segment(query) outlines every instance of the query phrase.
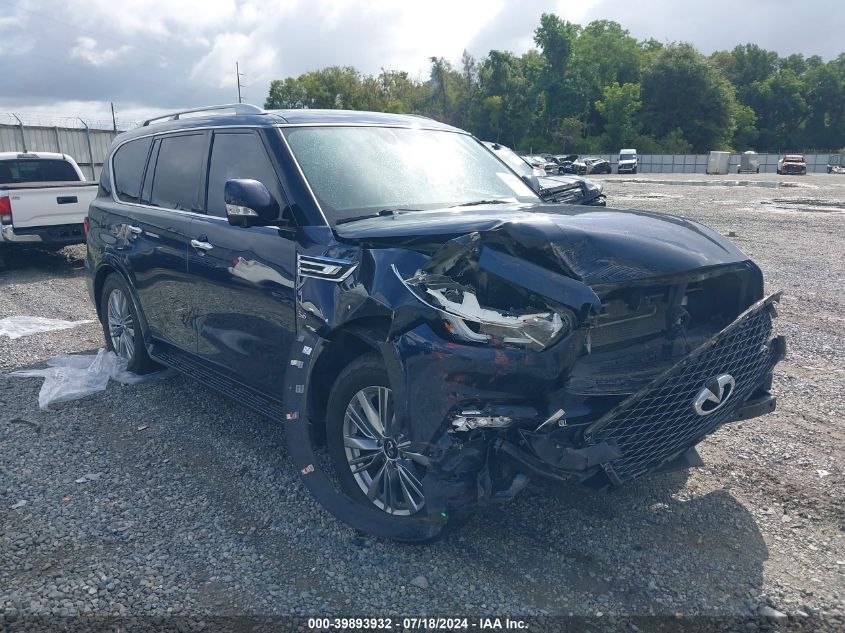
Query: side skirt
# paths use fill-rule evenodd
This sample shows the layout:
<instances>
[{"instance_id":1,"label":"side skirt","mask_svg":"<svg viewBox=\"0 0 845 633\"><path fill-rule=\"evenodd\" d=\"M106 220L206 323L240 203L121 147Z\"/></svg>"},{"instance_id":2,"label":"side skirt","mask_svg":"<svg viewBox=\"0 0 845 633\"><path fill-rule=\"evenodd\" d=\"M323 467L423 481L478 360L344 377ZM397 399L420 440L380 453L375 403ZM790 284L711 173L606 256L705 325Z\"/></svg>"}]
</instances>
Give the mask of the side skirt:
<instances>
[{"instance_id":1,"label":"side skirt","mask_svg":"<svg viewBox=\"0 0 845 633\"><path fill-rule=\"evenodd\" d=\"M186 352L165 343L155 341L149 351L150 355L155 361L174 369L240 403L276 421L285 421L285 412L282 402L259 392L239 382L198 360Z\"/></svg>"}]
</instances>

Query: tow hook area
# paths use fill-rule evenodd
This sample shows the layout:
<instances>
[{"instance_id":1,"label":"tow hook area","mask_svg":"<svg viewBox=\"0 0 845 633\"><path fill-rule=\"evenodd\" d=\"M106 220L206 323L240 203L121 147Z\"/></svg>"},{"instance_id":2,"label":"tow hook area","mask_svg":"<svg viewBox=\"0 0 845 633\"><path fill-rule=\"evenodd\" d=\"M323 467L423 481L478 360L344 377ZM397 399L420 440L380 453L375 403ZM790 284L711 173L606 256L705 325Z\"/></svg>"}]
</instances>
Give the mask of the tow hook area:
<instances>
[{"instance_id":1,"label":"tow hook area","mask_svg":"<svg viewBox=\"0 0 845 633\"><path fill-rule=\"evenodd\" d=\"M533 474L537 476L556 481L566 481L574 477L581 480L587 479L596 472L600 465L620 458L622 454L615 442L603 442L599 444L578 448L557 441L548 434L537 434L522 430L521 434L531 451L526 450L507 440L499 440L495 447L497 451L502 453Z\"/></svg>"}]
</instances>

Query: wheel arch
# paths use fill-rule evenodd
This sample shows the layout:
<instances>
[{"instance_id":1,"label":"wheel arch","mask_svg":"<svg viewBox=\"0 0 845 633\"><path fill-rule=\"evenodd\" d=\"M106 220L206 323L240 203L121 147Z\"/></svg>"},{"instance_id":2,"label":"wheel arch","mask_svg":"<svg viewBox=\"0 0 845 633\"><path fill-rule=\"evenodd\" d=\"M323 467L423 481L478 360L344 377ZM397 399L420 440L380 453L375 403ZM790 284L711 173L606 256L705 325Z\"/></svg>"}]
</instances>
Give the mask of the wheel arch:
<instances>
[{"instance_id":1,"label":"wheel arch","mask_svg":"<svg viewBox=\"0 0 845 633\"><path fill-rule=\"evenodd\" d=\"M326 412L329 396L336 381L343 369L356 359L366 354L373 353L383 356L378 345L386 340L392 322L388 317L370 317L348 323L338 328L325 338L325 342L310 372L309 387L307 397L307 407L314 437L320 444L324 443L325 436Z\"/></svg>"},{"instance_id":2,"label":"wheel arch","mask_svg":"<svg viewBox=\"0 0 845 633\"><path fill-rule=\"evenodd\" d=\"M110 275L114 274L120 277L126 284L137 315L141 325L142 333L145 339L148 331L148 325L139 300L130 277L122 267L111 261L107 260L98 267L94 276L93 287L93 291L95 307L98 319L102 322L102 290L106 280Z\"/></svg>"},{"instance_id":3,"label":"wheel arch","mask_svg":"<svg viewBox=\"0 0 845 633\"><path fill-rule=\"evenodd\" d=\"M116 274L122 276L126 280L125 276L115 267L109 263L103 263L97 270L94 277L93 288L93 292L95 307L98 319L102 320L102 290L106 280L111 274Z\"/></svg>"}]
</instances>

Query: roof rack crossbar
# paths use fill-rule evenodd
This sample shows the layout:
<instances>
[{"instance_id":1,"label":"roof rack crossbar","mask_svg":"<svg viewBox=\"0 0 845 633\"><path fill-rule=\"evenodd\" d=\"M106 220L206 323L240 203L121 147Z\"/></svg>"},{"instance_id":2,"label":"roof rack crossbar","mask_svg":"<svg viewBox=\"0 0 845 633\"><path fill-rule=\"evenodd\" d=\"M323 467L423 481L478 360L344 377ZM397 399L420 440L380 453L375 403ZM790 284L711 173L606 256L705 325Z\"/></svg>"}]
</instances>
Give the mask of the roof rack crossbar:
<instances>
[{"instance_id":1,"label":"roof rack crossbar","mask_svg":"<svg viewBox=\"0 0 845 633\"><path fill-rule=\"evenodd\" d=\"M243 103L236 103L234 104L226 104L196 108L170 113L148 119L143 122L142 126L147 126L156 121L165 120L178 120L181 115L200 112L223 110L230 110L237 114L262 114L266 112L263 109L255 105Z\"/></svg>"}]
</instances>

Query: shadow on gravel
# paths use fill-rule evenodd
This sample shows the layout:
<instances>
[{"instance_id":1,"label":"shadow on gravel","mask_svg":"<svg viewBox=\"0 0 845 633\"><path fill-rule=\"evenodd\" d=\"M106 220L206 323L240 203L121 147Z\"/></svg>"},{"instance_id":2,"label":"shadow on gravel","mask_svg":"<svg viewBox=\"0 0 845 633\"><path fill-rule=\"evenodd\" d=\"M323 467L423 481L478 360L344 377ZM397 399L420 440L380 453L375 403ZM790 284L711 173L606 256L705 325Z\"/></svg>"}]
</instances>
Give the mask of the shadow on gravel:
<instances>
[{"instance_id":1,"label":"shadow on gravel","mask_svg":"<svg viewBox=\"0 0 845 633\"><path fill-rule=\"evenodd\" d=\"M485 510L457 539L461 547L470 542L480 564L497 575L500 582L519 587L527 603L555 613L572 609L578 614L578 601L571 602L573 592L605 599L616 613L642 614L667 612L668 605L685 604L684 613L740 614L748 612L748 600L761 594L763 585L763 564L769 552L752 514L725 489L698 496L684 490L689 474L683 471L651 478L614 492L596 492L553 486L535 487L507 508Z\"/></svg>"},{"instance_id":2,"label":"shadow on gravel","mask_svg":"<svg viewBox=\"0 0 845 633\"><path fill-rule=\"evenodd\" d=\"M57 251L51 251L32 248L15 248L4 253L1 259L4 265L0 265L0 285L4 280L4 276L12 272L17 273L14 280L18 283L26 280L20 277L20 273L48 273L59 276L78 276L84 274L84 261L85 247L80 245L68 247Z\"/></svg>"}]
</instances>

